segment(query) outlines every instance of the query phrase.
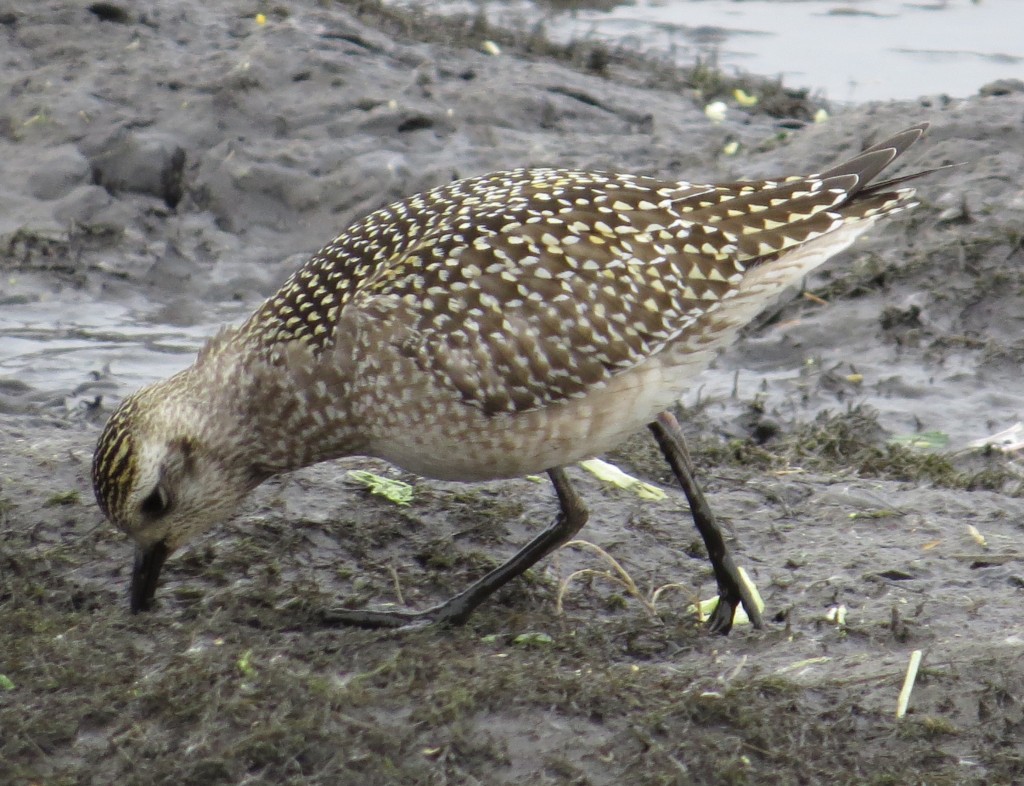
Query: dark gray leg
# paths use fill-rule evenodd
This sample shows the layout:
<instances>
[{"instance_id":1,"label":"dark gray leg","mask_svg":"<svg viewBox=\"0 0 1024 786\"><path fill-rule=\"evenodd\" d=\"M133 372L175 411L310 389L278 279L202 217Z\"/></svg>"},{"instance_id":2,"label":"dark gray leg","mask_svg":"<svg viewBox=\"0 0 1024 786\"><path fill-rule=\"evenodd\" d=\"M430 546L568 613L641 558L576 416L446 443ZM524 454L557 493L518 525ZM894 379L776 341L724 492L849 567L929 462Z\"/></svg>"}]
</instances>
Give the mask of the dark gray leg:
<instances>
[{"instance_id":1,"label":"dark gray leg","mask_svg":"<svg viewBox=\"0 0 1024 786\"><path fill-rule=\"evenodd\" d=\"M749 591L741 579L713 513L694 477L694 467L683 438L678 422L672 414L663 411L649 426L683 490L688 500L694 522L706 546L719 589L719 601L708 621L708 630L725 635L730 631L735 610L738 604L742 604L753 626L758 629L763 627L762 617Z\"/></svg>"},{"instance_id":2,"label":"dark gray leg","mask_svg":"<svg viewBox=\"0 0 1024 786\"><path fill-rule=\"evenodd\" d=\"M357 610L353 609L335 609L325 612L324 621L331 624L341 624L369 628L394 628L420 624L439 623L458 625L464 624L474 610L508 581L520 575L549 553L575 536L587 521L588 511L561 467L548 471L559 500L560 510L553 523L510 559L443 604L418 612Z\"/></svg>"}]
</instances>

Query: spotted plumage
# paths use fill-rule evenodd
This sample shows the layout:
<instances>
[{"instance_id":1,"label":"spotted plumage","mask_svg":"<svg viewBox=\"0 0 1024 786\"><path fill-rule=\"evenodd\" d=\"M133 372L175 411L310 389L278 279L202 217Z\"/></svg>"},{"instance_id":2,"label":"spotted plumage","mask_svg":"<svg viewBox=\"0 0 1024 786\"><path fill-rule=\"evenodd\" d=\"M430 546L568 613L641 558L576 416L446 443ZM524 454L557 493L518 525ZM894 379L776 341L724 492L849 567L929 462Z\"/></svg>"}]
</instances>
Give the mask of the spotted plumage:
<instances>
[{"instance_id":1,"label":"spotted plumage","mask_svg":"<svg viewBox=\"0 0 1024 786\"><path fill-rule=\"evenodd\" d=\"M375 211L322 248L243 324L212 339L191 369L131 396L112 417L100 440L94 464L95 493L105 513L144 546L162 542L171 550L211 524L266 476L351 453L376 455L420 474L464 480L507 477L551 469L612 447L679 398L705 363L781 291L850 243L879 218L913 206L913 191L896 180L871 184L874 177L923 133L918 125L823 173L754 182L696 184L629 175L554 169L511 170L449 183ZM180 440L193 446L185 466Z\"/></svg>"},{"instance_id":2,"label":"spotted plumage","mask_svg":"<svg viewBox=\"0 0 1024 786\"><path fill-rule=\"evenodd\" d=\"M669 183L645 177L540 169L502 172L449 184L375 212L327 245L288 281L242 330L267 346L298 339L319 352L332 345L339 314L349 306L381 320L400 320L403 328L395 338L423 371L456 388L464 400L488 413L525 411L586 394L595 385L661 351L665 345L703 324L702 319L737 294L747 265L762 264L788 249L826 234L845 224L906 207L911 191L904 190L859 203L857 211L838 211L861 181L854 173L724 185Z\"/></svg>"}]
</instances>

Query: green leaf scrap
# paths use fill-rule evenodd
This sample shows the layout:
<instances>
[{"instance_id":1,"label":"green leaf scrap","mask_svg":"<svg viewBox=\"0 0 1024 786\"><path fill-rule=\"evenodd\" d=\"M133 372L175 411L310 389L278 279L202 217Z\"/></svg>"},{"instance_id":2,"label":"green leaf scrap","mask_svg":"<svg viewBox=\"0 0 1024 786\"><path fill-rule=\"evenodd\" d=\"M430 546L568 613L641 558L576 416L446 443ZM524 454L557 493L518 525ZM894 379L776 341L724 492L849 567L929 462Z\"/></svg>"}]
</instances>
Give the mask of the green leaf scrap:
<instances>
[{"instance_id":1,"label":"green leaf scrap","mask_svg":"<svg viewBox=\"0 0 1024 786\"><path fill-rule=\"evenodd\" d=\"M413 497L413 487L409 484L402 481L389 479L367 471L357 470L350 470L347 474L355 481L366 487L371 493L382 496L397 505L404 506L410 505Z\"/></svg>"}]
</instances>

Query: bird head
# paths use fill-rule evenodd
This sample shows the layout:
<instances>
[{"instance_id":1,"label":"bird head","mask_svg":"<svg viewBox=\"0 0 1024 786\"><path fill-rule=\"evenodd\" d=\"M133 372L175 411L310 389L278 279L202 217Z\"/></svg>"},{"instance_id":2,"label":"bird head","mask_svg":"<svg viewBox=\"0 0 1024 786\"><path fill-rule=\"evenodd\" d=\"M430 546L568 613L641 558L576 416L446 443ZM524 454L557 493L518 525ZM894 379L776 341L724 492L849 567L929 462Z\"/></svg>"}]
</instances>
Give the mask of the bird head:
<instances>
[{"instance_id":1,"label":"bird head","mask_svg":"<svg viewBox=\"0 0 1024 786\"><path fill-rule=\"evenodd\" d=\"M151 607L162 564L171 553L211 527L229 518L250 490L264 478L236 451L224 450L223 427L213 426L193 397L182 391L181 376L144 388L123 401L108 420L95 450L92 468L94 491L100 508L113 524L136 541L136 554L130 592L131 612L145 611Z\"/></svg>"}]
</instances>

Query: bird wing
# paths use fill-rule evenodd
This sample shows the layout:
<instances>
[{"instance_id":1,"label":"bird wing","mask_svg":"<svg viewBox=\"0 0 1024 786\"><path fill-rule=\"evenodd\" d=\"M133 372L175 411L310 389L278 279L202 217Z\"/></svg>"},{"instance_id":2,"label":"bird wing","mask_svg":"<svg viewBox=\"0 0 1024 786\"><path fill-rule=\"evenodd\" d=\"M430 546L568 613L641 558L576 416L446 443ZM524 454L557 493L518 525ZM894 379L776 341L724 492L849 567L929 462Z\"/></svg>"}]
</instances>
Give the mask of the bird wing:
<instances>
[{"instance_id":1,"label":"bird wing","mask_svg":"<svg viewBox=\"0 0 1024 786\"><path fill-rule=\"evenodd\" d=\"M856 173L712 186L611 175L596 183L593 175L544 169L530 172L531 187L509 192L437 222L361 284L352 301L361 314L389 327L393 342L439 385L455 389L466 402L490 413L526 411L581 396L660 352L666 345L701 327L739 288L746 270L838 227L845 219L836 209L860 182ZM445 194L454 204L472 197Z\"/></svg>"},{"instance_id":2,"label":"bird wing","mask_svg":"<svg viewBox=\"0 0 1024 786\"><path fill-rule=\"evenodd\" d=\"M901 132L822 174L716 185L669 182L644 177L553 169L515 170L456 181L376 210L317 252L239 331L269 348L297 341L319 355L332 346L345 346L345 330L371 319L376 335L412 359L442 387L451 387L468 403L490 413L527 411L581 395L652 357L680 338L706 349L721 344L775 292L845 246L877 217L911 205L912 189L894 187L908 177L867 185L924 132L924 124ZM817 240L845 226L834 244ZM789 253L800 247L815 253Z\"/></svg>"}]
</instances>

